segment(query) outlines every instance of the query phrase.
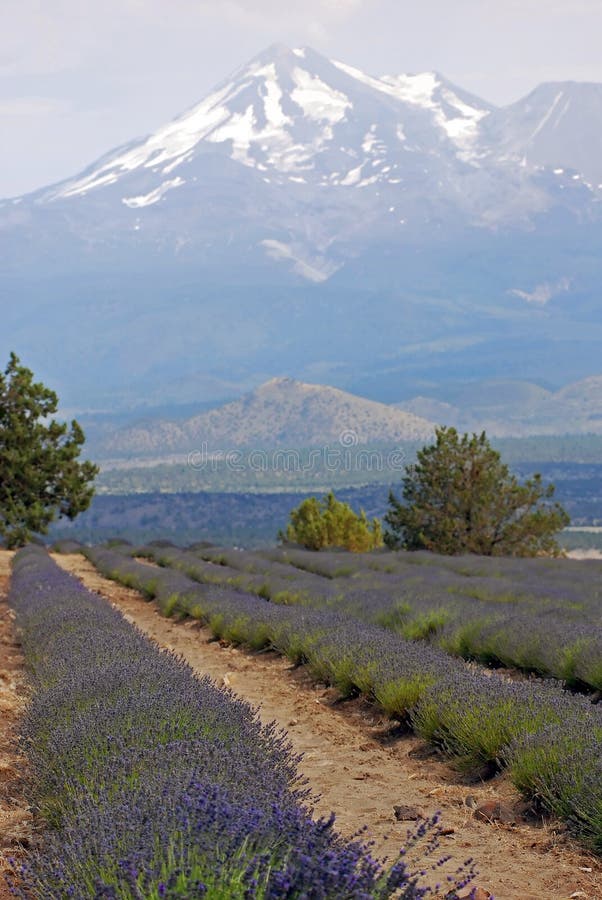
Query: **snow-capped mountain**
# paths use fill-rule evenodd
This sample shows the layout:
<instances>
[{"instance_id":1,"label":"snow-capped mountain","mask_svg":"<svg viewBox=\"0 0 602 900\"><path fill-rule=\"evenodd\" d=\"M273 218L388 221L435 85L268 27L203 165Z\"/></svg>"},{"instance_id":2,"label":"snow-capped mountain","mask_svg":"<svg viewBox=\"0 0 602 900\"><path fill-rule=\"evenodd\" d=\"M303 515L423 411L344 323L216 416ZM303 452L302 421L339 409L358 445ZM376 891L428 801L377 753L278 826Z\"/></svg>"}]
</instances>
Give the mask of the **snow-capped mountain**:
<instances>
[{"instance_id":1,"label":"snow-capped mountain","mask_svg":"<svg viewBox=\"0 0 602 900\"><path fill-rule=\"evenodd\" d=\"M444 151L471 160L479 121L491 112L491 107L454 87L436 74L375 78L340 62L330 61L311 50L275 46L257 58L194 107L146 139L108 156L82 175L41 196L44 201L87 195L91 190L115 184L130 190L132 174L156 175L157 188L144 195L121 198L127 207L136 209L159 202L166 193L198 177L190 166L201 153L216 149L233 160L263 174L263 180L325 186L364 187L377 183L399 185L406 173L408 154L442 155Z\"/></svg>"},{"instance_id":2,"label":"snow-capped mountain","mask_svg":"<svg viewBox=\"0 0 602 900\"><path fill-rule=\"evenodd\" d=\"M383 399L403 399L393 384L401 378L445 378L451 365L495 375L512 354L528 354L531 378L548 363L532 345L555 341L555 352L576 367L568 377L581 377L598 339L597 285L602 274L599 248L602 235L602 85L543 85L518 104L499 110L434 74L373 76L307 49L291 49L274 45L220 84L210 95L156 132L109 153L73 178L27 196L0 202L0 290L19 302L9 304L1 352L19 348L64 377L85 358L90 374L81 381L81 392L97 392L101 370L109 390L134 399L150 390L154 396L215 399L215 384L249 386L281 373L365 391ZM574 353L584 317L593 349ZM61 358L56 362L55 342L60 334Z\"/></svg>"},{"instance_id":3,"label":"snow-capped mountain","mask_svg":"<svg viewBox=\"0 0 602 900\"><path fill-rule=\"evenodd\" d=\"M252 243L252 257L281 261L303 279L325 281L376 238L405 243L408 232L437 230L444 224L469 227L530 226L534 218L556 206L562 191L562 207L581 217L596 197L597 186L575 175L569 158L582 154L571 129L565 170L556 164L562 149L551 151L556 168L542 169L542 149L527 132L534 120L540 134L563 95L558 86L540 89L539 99L501 111L452 85L437 73L374 77L339 61L330 61L310 49L290 49L276 44L237 72L197 105L147 137L108 154L76 178L4 205L5 218L16 210L18 219L60 217L60 228L87 248L146 244L158 251L213 258L220 241Z\"/></svg>"}]
</instances>

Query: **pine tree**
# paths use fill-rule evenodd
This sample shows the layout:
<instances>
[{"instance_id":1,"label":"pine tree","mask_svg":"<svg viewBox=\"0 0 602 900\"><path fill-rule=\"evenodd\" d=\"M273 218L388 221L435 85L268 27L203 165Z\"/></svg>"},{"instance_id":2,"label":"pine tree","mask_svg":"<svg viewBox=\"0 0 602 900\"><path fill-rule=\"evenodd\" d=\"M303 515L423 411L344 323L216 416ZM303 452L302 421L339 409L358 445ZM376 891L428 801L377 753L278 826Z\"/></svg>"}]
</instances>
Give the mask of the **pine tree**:
<instances>
[{"instance_id":1,"label":"pine tree","mask_svg":"<svg viewBox=\"0 0 602 900\"><path fill-rule=\"evenodd\" d=\"M385 541L388 546L412 550L425 549L444 554L471 553L485 555L509 555L520 556L557 555L560 551L554 535L569 523L569 517L559 504L550 502L554 494L554 485L543 485L541 475L537 474L520 484L489 443L485 433L460 436L455 428L437 428L435 443L419 450L416 464L408 467L403 486L403 504L391 492L389 499L390 508L385 518L386 526Z\"/></svg>"},{"instance_id":2,"label":"pine tree","mask_svg":"<svg viewBox=\"0 0 602 900\"><path fill-rule=\"evenodd\" d=\"M32 372L20 364L18 357L13 352L4 374L0 374L0 534L10 548L25 544L34 533L45 534L55 516L73 518L89 506L94 492L92 482L99 469L90 462L78 462L84 440L83 430L75 420L69 426L49 418L57 411L58 396L41 383L34 382Z\"/></svg>"}]
</instances>

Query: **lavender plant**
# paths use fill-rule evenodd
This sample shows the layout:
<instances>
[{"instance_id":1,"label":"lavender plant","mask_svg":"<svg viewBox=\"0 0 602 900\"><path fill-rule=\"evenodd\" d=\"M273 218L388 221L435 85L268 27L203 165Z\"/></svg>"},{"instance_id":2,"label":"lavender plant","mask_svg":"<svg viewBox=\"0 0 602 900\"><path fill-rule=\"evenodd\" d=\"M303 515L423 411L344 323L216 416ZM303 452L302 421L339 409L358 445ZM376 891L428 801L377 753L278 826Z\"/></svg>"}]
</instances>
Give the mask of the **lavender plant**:
<instances>
[{"instance_id":1,"label":"lavender plant","mask_svg":"<svg viewBox=\"0 0 602 900\"><path fill-rule=\"evenodd\" d=\"M525 793L537 799L542 806L568 822L571 829L596 853L602 854L602 723L602 711L598 706L593 709L584 702L567 709L564 705L557 704L557 721L552 721L544 728L532 733L526 732L511 743L505 753L514 782Z\"/></svg>"}]
</instances>

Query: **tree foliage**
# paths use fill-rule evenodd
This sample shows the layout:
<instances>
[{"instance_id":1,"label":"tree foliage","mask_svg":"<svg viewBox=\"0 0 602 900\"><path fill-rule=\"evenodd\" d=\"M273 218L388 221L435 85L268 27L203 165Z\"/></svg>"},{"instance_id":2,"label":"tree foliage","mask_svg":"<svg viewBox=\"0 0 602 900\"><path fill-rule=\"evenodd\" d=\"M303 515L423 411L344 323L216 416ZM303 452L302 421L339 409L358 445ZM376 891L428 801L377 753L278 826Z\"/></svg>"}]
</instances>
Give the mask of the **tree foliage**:
<instances>
[{"instance_id":1,"label":"tree foliage","mask_svg":"<svg viewBox=\"0 0 602 900\"><path fill-rule=\"evenodd\" d=\"M523 483L518 481L488 442L485 433L460 436L454 428L437 428L435 443L419 450L415 464L408 467L403 485L403 504L391 492L385 522L388 527L385 536L386 545L410 550L425 549L444 554L472 553L491 556L510 555L516 556L557 555L561 551L553 536L569 523L569 517L559 504L550 502L554 494L554 485L544 485L538 473Z\"/></svg>"},{"instance_id":2,"label":"tree foliage","mask_svg":"<svg viewBox=\"0 0 602 900\"><path fill-rule=\"evenodd\" d=\"M376 519L369 522L363 510L357 515L348 504L338 501L332 491L321 500L315 497L309 497L290 513L290 522L285 533L279 536L289 541L300 544L308 549L317 550L328 547L344 548L353 552L365 552L383 545L381 523Z\"/></svg>"},{"instance_id":3,"label":"tree foliage","mask_svg":"<svg viewBox=\"0 0 602 900\"><path fill-rule=\"evenodd\" d=\"M75 419L70 426L50 418L57 411L58 399L55 393L34 379L33 372L21 365L16 354L12 354L4 373L0 375L0 533L9 547L17 547L27 542L33 533L45 533L55 516L73 518L89 506L94 491L92 482L99 469L90 462L79 462L78 458L84 441L83 431Z\"/></svg>"}]
</instances>

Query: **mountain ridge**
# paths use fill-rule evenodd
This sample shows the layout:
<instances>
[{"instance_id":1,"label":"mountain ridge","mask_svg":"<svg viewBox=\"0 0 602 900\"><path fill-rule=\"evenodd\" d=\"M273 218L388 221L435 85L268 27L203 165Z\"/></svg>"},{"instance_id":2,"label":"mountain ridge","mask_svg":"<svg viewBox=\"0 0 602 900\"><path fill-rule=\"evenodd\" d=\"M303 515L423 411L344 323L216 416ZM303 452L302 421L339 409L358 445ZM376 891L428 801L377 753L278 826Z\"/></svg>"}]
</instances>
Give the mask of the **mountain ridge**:
<instances>
[{"instance_id":1,"label":"mountain ridge","mask_svg":"<svg viewBox=\"0 0 602 900\"><path fill-rule=\"evenodd\" d=\"M483 430L496 437L576 434L602 434L602 375L594 375L566 385L559 390L548 390L536 384L503 378L465 386L455 394L452 390L446 398L418 397L395 404L396 408L468 431Z\"/></svg>"}]
</instances>

